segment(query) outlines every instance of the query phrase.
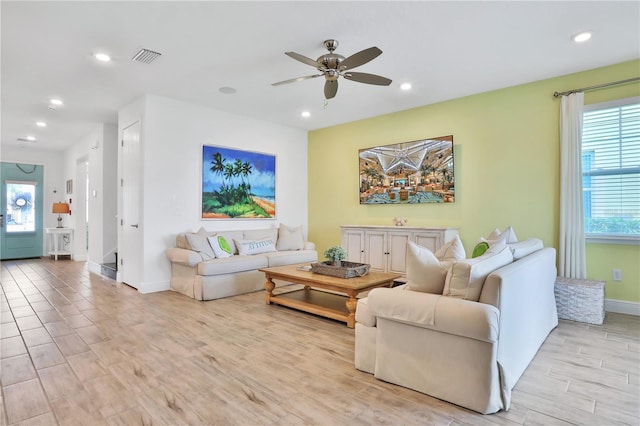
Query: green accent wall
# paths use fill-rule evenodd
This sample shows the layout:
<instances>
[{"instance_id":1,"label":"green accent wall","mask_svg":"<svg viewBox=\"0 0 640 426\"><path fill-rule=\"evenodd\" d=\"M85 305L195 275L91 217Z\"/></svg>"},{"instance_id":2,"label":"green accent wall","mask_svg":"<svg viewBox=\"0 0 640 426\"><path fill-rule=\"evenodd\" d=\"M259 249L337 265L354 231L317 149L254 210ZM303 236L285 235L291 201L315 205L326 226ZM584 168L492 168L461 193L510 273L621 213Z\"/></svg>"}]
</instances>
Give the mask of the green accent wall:
<instances>
[{"instance_id":1,"label":"green accent wall","mask_svg":"<svg viewBox=\"0 0 640 426\"><path fill-rule=\"evenodd\" d=\"M541 238L546 246L558 247L559 221L559 115L560 101L552 96L555 91L562 91L640 76L640 61L631 61L597 69L470 96L310 132L308 145L309 197L309 240L315 242L319 253L341 242L340 224L393 225L392 220L395 216L407 217L409 226L440 226L457 227L469 258L478 239L489 234L496 227L502 229L513 226L520 241L529 237ZM363 148L453 134L456 201L450 204L392 205L359 205L358 150ZM587 244L588 278L607 281L606 298L640 302L640 245ZM585 103L589 104L640 95L640 84L635 83L585 93ZM623 282L611 281L613 268L622 270Z\"/></svg>"}]
</instances>

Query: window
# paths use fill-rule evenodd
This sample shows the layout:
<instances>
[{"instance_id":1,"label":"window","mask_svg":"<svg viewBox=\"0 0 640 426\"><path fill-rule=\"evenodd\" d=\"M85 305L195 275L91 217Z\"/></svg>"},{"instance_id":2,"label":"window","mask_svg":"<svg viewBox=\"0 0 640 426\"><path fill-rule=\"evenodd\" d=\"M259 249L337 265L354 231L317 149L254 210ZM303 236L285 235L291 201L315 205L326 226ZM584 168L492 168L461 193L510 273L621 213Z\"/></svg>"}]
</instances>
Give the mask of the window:
<instances>
[{"instance_id":1,"label":"window","mask_svg":"<svg viewBox=\"0 0 640 426\"><path fill-rule=\"evenodd\" d=\"M7 223L6 228L6 233L35 232L35 227L36 206L35 203L36 182L14 182L6 181L6 198L7 202L6 209L6 219Z\"/></svg>"},{"instance_id":2,"label":"window","mask_svg":"<svg viewBox=\"0 0 640 426\"><path fill-rule=\"evenodd\" d=\"M588 240L598 240L616 242L640 242L640 98L636 97L602 104L586 105L583 115L582 161L584 216L585 233Z\"/></svg>"}]
</instances>

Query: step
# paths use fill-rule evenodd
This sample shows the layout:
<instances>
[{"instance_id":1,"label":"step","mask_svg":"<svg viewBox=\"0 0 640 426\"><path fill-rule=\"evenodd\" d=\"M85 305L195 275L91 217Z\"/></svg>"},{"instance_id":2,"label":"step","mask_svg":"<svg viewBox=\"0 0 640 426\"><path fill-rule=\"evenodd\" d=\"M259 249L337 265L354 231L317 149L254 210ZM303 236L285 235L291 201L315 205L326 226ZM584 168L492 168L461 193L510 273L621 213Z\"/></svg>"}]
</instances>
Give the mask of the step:
<instances>
[{"instance_id":1,"label":"step","mask_svg":"<svg viewBox=\"0 0 640 426\"><path fill-rule=\"evenodd\" d=\"M117 264L115 263L106 263L101 265L101 275L108 277L115 280L117 276Z\"/></svg>"}]
</instances>

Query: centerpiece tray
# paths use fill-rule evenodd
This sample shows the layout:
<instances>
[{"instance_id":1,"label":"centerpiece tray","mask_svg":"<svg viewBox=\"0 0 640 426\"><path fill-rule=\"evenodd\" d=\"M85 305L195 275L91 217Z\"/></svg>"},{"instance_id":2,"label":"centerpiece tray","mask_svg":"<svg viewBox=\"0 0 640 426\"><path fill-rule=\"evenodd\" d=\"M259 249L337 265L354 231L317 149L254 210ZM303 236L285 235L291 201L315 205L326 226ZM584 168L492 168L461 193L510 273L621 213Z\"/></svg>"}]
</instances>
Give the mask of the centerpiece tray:
<instances>
[{"instance_id":1,"label":"centerpiece tray","mask_svg":"<svg viewBox=\"0 0 640 426\"><path fill-rule=\"evenodd\" d=\"M340 266L336 266L330 261L311 263L311 271L319 274L332 276L340 278L348 278L361 277L367 275L370 269L370 265L359 263L346 261L342 261Z\"/></svg>"}]
</instances>

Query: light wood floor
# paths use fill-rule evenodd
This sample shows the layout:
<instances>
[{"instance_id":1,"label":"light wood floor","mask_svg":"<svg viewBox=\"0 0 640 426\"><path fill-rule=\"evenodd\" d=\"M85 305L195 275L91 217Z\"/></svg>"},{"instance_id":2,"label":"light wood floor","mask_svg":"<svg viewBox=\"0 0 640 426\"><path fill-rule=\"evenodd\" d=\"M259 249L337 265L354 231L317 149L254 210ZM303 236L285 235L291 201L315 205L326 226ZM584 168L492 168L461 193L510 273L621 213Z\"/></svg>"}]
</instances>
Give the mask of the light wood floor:
<instances>
[{"instance_id":1,"label":"light wood floor","mask_svg":"<svg viewBox=\"0 0 640 426\"><path fill-rule=\"evenodd\" d=\"M486 417L410 390L379 381L353 367L354 331L341 323L281 307L264 305L262 292L202 303L172 292L143 295L125 285L88 273L84 263L44 259L2 263L1 340L2 424L57 425L167 425L190 424L251 425L267 424L282 425L314 424L323 425L411 424L422 425L542 425L581 424L588 425L639 424L640 374L640 318L609 313L602 327L564 321L554 330L514 390L511 410Z\"/></svg>"}]
</instances>

